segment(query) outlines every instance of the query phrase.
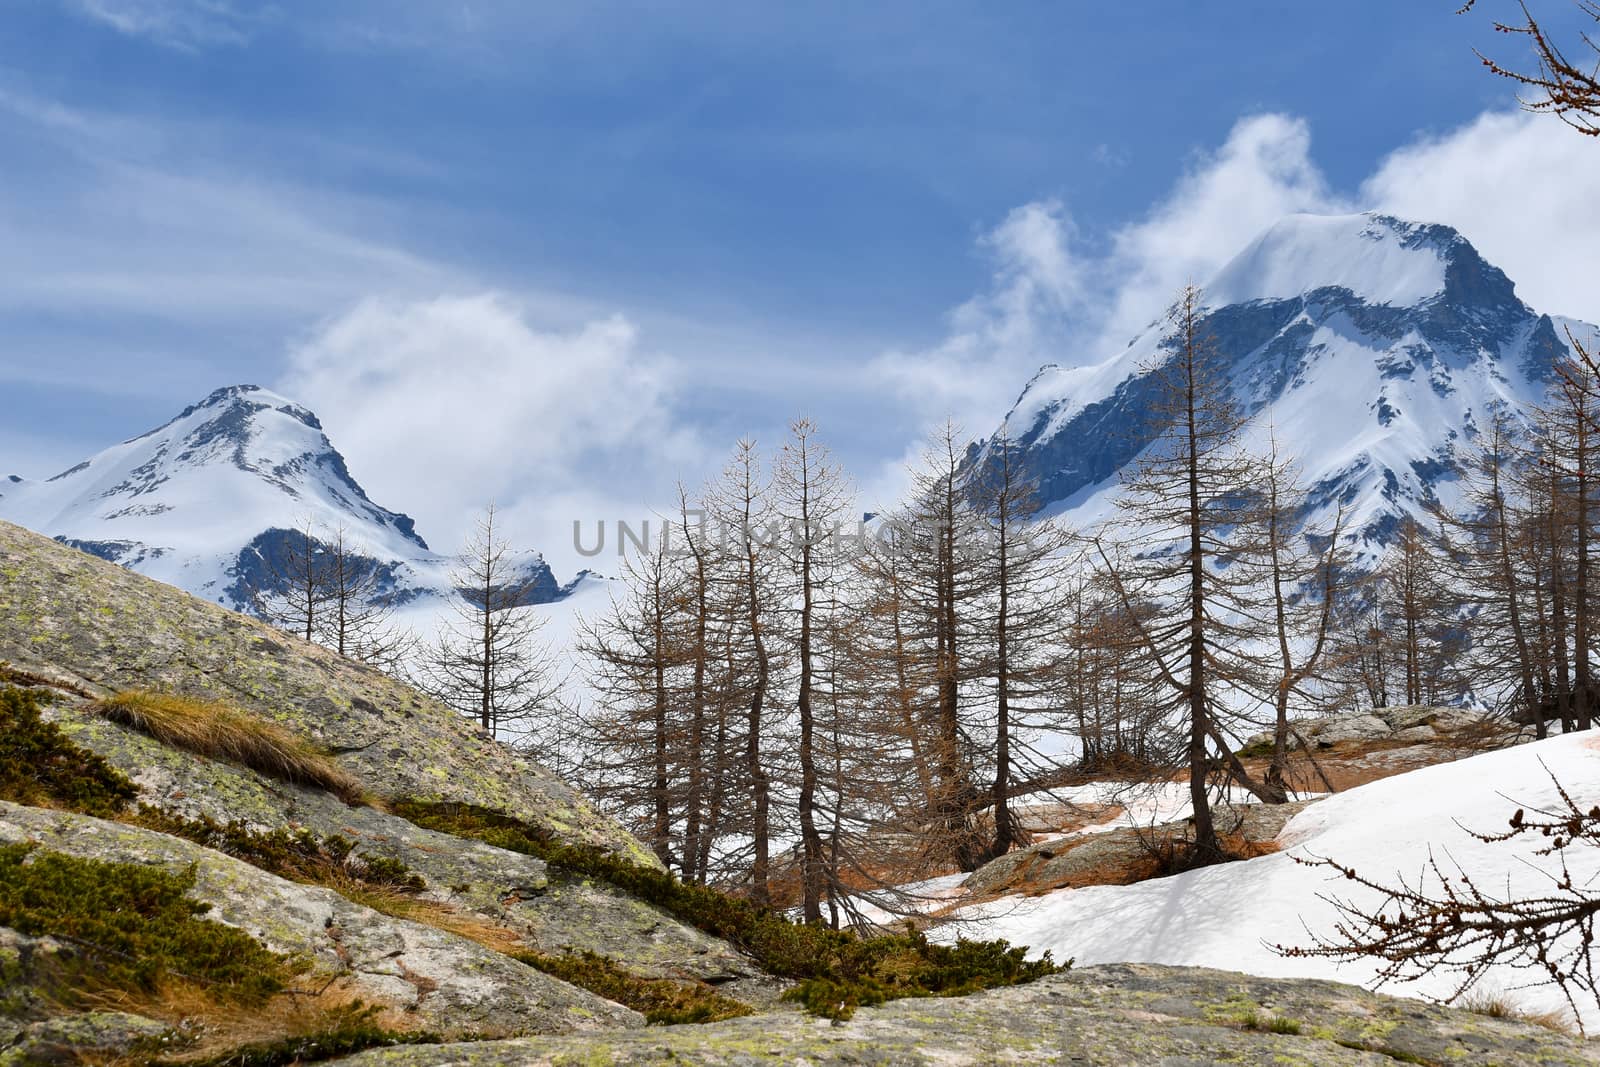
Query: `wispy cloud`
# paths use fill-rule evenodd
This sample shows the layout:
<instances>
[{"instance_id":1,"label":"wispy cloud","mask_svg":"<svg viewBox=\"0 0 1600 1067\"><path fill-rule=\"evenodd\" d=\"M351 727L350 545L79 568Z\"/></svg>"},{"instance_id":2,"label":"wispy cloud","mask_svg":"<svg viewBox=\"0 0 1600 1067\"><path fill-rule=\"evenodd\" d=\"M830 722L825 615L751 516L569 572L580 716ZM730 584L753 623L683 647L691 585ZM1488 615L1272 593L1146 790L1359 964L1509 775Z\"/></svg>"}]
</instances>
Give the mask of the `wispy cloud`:
<instances>
[{"instance_id":1,"label":"wispy cloud","mask_svg":"<svg viewBox=\"0 0 1600 1067\"><path fill-rule=\"evenodd\" d=\"M31 145L30 167L13 170L0 201L0 305L12 311L120 314L185 323L282 321L285 316L314 317L377 290L434 290L459 274L384 235L400 228L387 204L348 193L266 177L206 158L194 146L201 131L164 121L84 111L7 86L0 86L0 131Z\"/></svg>"},{"instance_id":2,"label":"wispy cloud","mask_svg":"<svg viewBox=\"0 0 1600 1067\"><path fill-rule=\"evenodd\" d=\"M931 418L951 417L971 427L984 421L1018 388L1017 371L1051 357L1085 296L1087 263L1072 249L1074 227L1059 200L1029 203L1017 208L978 242L993 271L987 288L949 313L947 336L932 349L887 351L868 368L875 383Z\"/></svg>"},{"instance_id":3,"label":"wispy cloud","mask_svg":"<svg viewBox=\"0 0 1600 1067\"><path fill-rule=\"evenodd\" d=\"M127 36L145 39L162 46L187 51L222 46L245 45L260 27L276 19L277 11L274 5L259 5L248 11L228 0L66 0L68 9L89 20Z\"/></svg>"}]
</instances>

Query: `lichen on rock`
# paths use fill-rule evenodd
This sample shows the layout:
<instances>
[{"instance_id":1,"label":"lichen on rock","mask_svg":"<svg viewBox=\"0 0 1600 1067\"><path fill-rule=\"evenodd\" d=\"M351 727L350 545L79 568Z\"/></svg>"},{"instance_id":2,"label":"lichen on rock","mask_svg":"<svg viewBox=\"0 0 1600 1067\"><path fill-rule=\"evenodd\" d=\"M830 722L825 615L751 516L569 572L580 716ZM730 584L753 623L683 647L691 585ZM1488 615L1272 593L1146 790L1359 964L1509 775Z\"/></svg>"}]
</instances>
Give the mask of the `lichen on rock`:
<instances>
[{"instance_id":1,"label":"lichen on rock","mask_svg":"<svg viewBox=\"0 0 1600 1067\"><path fill-rule=\"evenodd\" d=\"M512 753L451 710L375 670L260 623L11 524L0 521L0 566L8 577L0 586L0 617L11 621L0 629L0 660L101 698L134 688L224 702L330 749L339 765L374 795L466 803L503 812L575 843L614 851L642 864L659 863L641 844L550 771Z\"/></svg>"},{"instance_id":2,"label":"lichen on rock","mask_svg":"<svg viewBox=\"0 0 1600 1067\"><path fill-rule=\"evenodd\" d=\"M1528 1024L1382 996L1333 982L1269 979L1201 969L1122 964L1072 970L1031 983L952 999L902 1000L862 1011L840 1025L795 1014L759 1016L707 1024L611 1034L369 1051L339 1062L350 1067L432 1067L446 1063L488 1067L531 1067L667 1061L702 1065L809 1064L880 1064L900 1067L1017 1064L1067 1064L1100 1067L1195 1067L1223 1063L1254 1067L1391 1067L1398 1062L1472 1067L1600 1064L1600 1049L1584 1041ZM1299 1032L1279 1032L1255 1025L1258 1011L1297 1024Z\"/></svg>"},{"instance_id":3,"label":"lichen on rock","mask_svg":"<svg viewBox=\"0 0 1600 1067\"><path fill-rule=\"evenodd\" d=\"M243 862L169 835L85 816L0 802L0 842L30 842L40 850L102 861L148 864L174 871L194 870L193 898L210 904L207 916L248 933L272 951L309 962L314 973L336 982L366 1001L406 1012L420 1028L447 1035L549 1033L643 1025L636 1013L557 980L465 938L414 922L393 918L353 903L329 889L289 882Z\"/></svg>"}]
</instances>

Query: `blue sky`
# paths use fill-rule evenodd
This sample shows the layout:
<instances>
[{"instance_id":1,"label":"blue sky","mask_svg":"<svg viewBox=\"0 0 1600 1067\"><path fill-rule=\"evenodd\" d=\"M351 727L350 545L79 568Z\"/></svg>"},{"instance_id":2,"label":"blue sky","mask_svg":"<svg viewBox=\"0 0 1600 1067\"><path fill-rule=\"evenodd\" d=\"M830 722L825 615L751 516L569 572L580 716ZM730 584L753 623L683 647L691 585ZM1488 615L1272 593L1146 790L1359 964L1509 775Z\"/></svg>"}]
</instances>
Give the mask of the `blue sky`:
<instances>
[{"instance_id":1,"label":"blue sky","mask_svg":"<svg viewBox=\"0 0 1600 1067\"><path fill-rule=\"evenodd\" d=\"M0 391L0 471L40 477L167 418L216 386L247 380L279 388L314 407L379 502L417 514L425 533L448 544L473 502L495 497L522 516L529 538L549 542L574 518L637 512L712 469L740 432L773 441L791 414L814 414L869 493L892 491L894 465L931 421L953 413L975 435L988 431L1040 361L1083 362L1157 311L1172 282L1206 275L1282 211L1385 208L1457 224L1544 309L1593 317L1580 253L1600 232L1591 177L1511 198L1555 169L1596 171L1570 132L1515 112L1509 87L1482 71L1473 47L1518 60L1519 43L1491 33L1494 4L1458 18L1456 0L1322 4L1276 2L736 4L161 0L0 0ZM1579 25L1565 0L1535 6L1558 32Z\"/></svg>"}]
</instances>

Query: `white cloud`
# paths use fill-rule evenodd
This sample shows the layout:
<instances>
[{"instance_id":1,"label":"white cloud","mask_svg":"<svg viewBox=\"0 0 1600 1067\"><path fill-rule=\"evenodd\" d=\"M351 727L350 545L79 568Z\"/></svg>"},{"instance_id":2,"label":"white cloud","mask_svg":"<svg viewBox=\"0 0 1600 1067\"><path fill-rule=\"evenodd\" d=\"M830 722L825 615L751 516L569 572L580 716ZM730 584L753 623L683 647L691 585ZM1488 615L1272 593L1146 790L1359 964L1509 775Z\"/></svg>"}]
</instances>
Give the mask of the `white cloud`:
<instances>
[{"instance_id":1,"label":"white cloud","mask_svg":"<svg viewBox=\"0 0 1600 1067\"><path fill-rule=\"evenodd\" d=\"M1600 247L1600 146L1549 117L1520 112L1490 113L1444 135L1426 137L1391 154L1362 186L1363 203L1407 218L1446 223L1460 230L1487 260L1503 269L1516 285L1519 296L1540 311L1600 321L1600 295L1593 284L1596 249Z\"/></svg>"},{"instance_id":2,"label":"white cloud","mask_svg":"<svg viewBox=\"0 0 1600 1067\"><path fill-rule=\"evenodd\" d=\"M949 335L935 347L920 351L894 350L879 356L869 368L869 380L896 393L906 403L933 417L953 416L960 422L984 420L1020 387L1018 373L1050 356L1070 315L1077 311L1085 290L1084 265L1071 249L1073 226L1058 200L1028 203L1012 211L1003 222L979 240L993 265L989 288L949 314Z\"/></svg>"},{"instance_id":3,"label":"white cloud","mask_svg":"<svg viewBox=\"0 0 1600 1067\"><path fill-rule=\"evenodd\" d=\"M1198 155L1170 193L1143 218L1114 232L1110 255L1094 272L1109 288L1097 350L1107 355L1159 315L1178 288L1188 283L1202 284L1265 228L1289 213L1352 211L1353 207L1333 195L1310 157L1311 133L1305 121L1275 113L1240 119L1217 152Z\"/></svg>"},{"instance_id":4,"label":"white cloud","mask_svg":"<svg viewBox=\"0 0 1600 1067\"><path fill-rule=\"evenodd\" d=\"M254 12L246 12L227 0L67 0L68 7L83 16L127 36L145 38L163 46L189 51L216 46L246 44L259 24L272 16L274 9L269 5Z\"/></svg>"},{"instance_id":5,"label":"white cloud","mask_svg":"<svg viewBox=\"0 0 1600 1067\"><path fill-rule=\"evenodd\" d=\"M411 510L424 534L448 551L486 502L504 507L521 537L567 567L572 520L637 516L639 501L671 484L672 473L701 465L705 459L694 437L677 426L672 413L674 366L640 351L636 328L622 317L598 319L573 328L549 329L530 323L525 310L503 294L484 294L417 301L367 300L325 325L292 350L281 390L322 414L329 433L375 499Z\"/></svg>"},{"instance_id":6,"label":"white cloud","mask_svg":"<svg viewBox=\"0 0 1600 1067\"><path fill-rule=\"evenodd\" d=\"M1261 230L1289 212L1343 209L1310 159L1310 134L1304 121L1270 113L1240 120L1218 151L1197 156L1170 193L1144 217L1113 232L1106 252L1092 256L1074 250L1075 226L1063 203L1051 199L1018 207L979 242L994 264L986 291L951 312L947 336L937 344L921 351L888 351L872 363L874 376L934 421L953 414L971 433L986 434L1034 371L1044 362L1087 362L1103 358L1160 313L1178 287L1191 280L1203 282Z\"/></svg>"},{"instance_id":7,"label":"white cloud","mask_svg":"<svg viewBox=\"0 0 1600 1067\"><path fill-rule=\"evenodd\" d=\"M1097 255L1073 247L1075 228L1066 206L1053 200L1018 207L982 244L993 253L994 266L983 293L953 311L945 338L922 351L890 350L873 363L872 370L932 422L954 412L979 436L991 430L1024 382L1044 362L1074 365L1102 362L1158 317L1182 284L1204 284L1263 230L1287 214L1381 210L1414 220L1445 223L1457 229L1517 284L1519 295L1538 310L1600 321L1600 298L1592 283L1593 250L1600 245L1600 174L1593 143L1545 116L1493 111L1444 134L1425 136L1388 154L1354 192L1334 189L1314 160L1310 128L1303 119L1273 113L1242 118L1217 150L1197 154L1170 191L1145 214L1110 232Z\"/></svg>"}]
</instances>

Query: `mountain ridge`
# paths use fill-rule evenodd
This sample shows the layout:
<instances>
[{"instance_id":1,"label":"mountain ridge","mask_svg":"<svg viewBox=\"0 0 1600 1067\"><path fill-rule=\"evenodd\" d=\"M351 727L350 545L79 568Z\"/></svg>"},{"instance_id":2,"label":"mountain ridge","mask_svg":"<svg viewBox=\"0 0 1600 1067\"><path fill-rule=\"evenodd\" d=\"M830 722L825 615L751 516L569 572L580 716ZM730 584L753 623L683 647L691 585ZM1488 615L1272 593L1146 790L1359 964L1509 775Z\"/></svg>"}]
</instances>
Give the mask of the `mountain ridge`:
<instances>
[{"instance_id":1,"label":"mountain ridge","mask_svg":"<svg viewBox=\"0 0 1600 1067\"><path fill-rule=\"evenodd\" d=\"M1600 332L1586 323L1537 312L1516 296L1514 283L1451 227L1366 213L1346 216L1290 216L1273 225L1226 264L1202 291L1202 328L1221 352L1230 390L1249 420L1245 442L1261 449L1273 433L1283 452L1297 458L1323 511L1339 500L1351 511L1353 537L1380 547L1402 515L1449 496L1464 447L1501 411L1523 419L1570 348L1564 333L1592 339ZM1160 391L1155 372L1171 350L1164 325L1158 320L1105 360L1073 366L1047 364L1032 376L994 435L969 450L969 463L982 464L1001 433L1013 441L1046 506L1086 526L1107 516L1119 476L1153 440L1157 427L1148 415Z\"/></svg>"},{"instance_id":2,"label":"mountain ridge","mask_svg":"<svg viewBox=\"0 0 1600 1067\"><path fill-rule=\"evenodd\" d=\"M67 544L230 607L249 609L257 592L272 592L283 580L281 562L309 529L320 544L339 530L356 565L377 573L376 592L396 603L453 593L449 557L432 550L409 516L372 502L311 409L256 384L221 386L161 425L112 446L44 480L30 481L13 474L0 487L0 516ZM563 592L541 555L521 552L515 566L531 604L558 599Z\"/></svg>"}]
</instances>

